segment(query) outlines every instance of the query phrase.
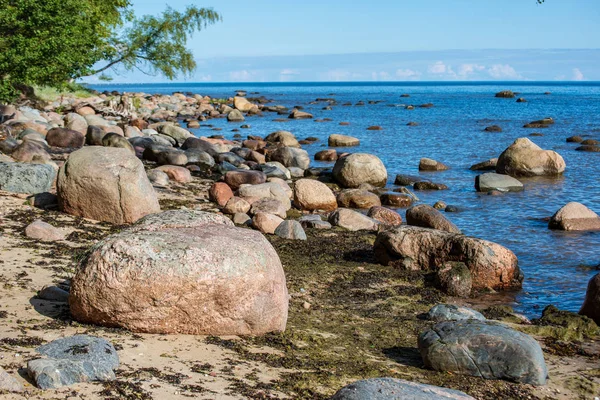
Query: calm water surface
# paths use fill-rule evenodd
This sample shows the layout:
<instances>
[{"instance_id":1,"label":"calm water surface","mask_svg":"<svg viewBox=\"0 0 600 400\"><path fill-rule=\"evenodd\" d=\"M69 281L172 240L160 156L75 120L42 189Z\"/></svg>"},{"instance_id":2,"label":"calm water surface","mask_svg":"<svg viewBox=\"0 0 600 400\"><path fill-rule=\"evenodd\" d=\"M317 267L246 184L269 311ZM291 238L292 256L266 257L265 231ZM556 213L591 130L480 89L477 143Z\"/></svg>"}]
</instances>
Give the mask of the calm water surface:
<instances>
[{"instance_id":1,"label":"calm water surface","mask_svg":"<svg viewBox=\"0 0 600 400\"><path fill-rule=\"evenodd\" d=\"M216 97L230 97L240 88L273 99L274 103L290 107L301 105L316 118L331 118L333 122L318 123L313 120L272 121L279 116L267 112L264 117L250 117L245 120L252 127L239 133L264 136L276 130L290 130L300 139L312 136L321 139L313 145L303 146L311 155L326 147L327 137L334 132L359 137L361 145L351 151L377 154L388 168L390 188L397 173L417 175L450 186L448 191L416 192L423 203L432 204L439 200L459 207L462 212L446 214L464 233L499 243L515 252L525 276L523 288L514 299L516 309L530 316L538 316L545 305L554 304L564 309L577 312L583 300L588 280L597 272L593 267L600 263L600 232L568 233L548 230L546 219L568 201L580 202L600 213L600 153L575 152L576 145L564 142L567 136L579 135L600 140L600 83L526 83L504 82L491 84L475 83L388 83L221 84L177 84L109 85L95 86L96 89L169 94L175 91L191 92ZM475 172L469 170L470 165L497 156L517 138L528 136L536 131L544 136L529 138L543 148L557 151L564 157L567 167L563 177L556 179L524 179L525 192L492 197L476 193L474 189ZM223 118L206 122L224 130L215 132L206 127L194 130L194 134L209 136L218 132L231 140L239 124L229 123ZM433 158L451 167L447 172L419 173L418 166L421 157ZM535 130L521 128L525 123L549 116L557 122L549 128ZM520 93L529 102L516 104L515 99L496 99L493 94L506 88ZM309 105L318 97L333 97L340 103L330 111L321 110L325 104ZM434 108L406 110L403 105L433 103ZM500 133L483 132L484 127L497 123L504 130ZM366 131L370 125L382 125L383 131ZM365 106L340 106L345 102L355 103L365 101ZM408 127L408 121L418 122L418 127ZM351 126L339 126L340 121L349 121ZM367 104L369 100L382 101L377 105ZM411 98L399 98L402 93L409 93ZM312 162L316 166L328 164Z\"/></svg>"}]
</instances>

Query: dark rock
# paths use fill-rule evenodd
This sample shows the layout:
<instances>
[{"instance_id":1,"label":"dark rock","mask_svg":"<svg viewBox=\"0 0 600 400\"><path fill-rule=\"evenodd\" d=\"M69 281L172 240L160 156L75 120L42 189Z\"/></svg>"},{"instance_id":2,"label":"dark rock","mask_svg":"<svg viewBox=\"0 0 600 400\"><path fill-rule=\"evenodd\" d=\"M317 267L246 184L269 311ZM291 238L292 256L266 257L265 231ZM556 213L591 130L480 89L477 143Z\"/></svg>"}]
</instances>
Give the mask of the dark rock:
<instances>
[{"instance_id":1,"label":"dark rock","mask_svg":"<svg viewBox=\"0 0 600 400\"><path fill-rule=\"evenodd\" d=\"M600 146L594 145L582 145L584 146L580 146L575 149L576 151L591 152L600 152Z\"/></svg>"},{"instance_id":2,"label":"dark rock","mask_svg":"<svg viewBox=\"0 0 600 400\"><path fill-rule=\"evenodd\" d=\"M443 184L426 181L419 181L421 182L416 182L412 187L416 190L447 190L448 188L447 186Z\"/></svg>"},{"instance_id":3,"label":"dark rock","mask_svg":"<svg viewBox=\"0 0 600 400\"><path fill-rule=\"evenodd\" d=\"M600 274L597 274L589 281L584 302L580 311L579 310L579 314L586 316L594 320L596 324L600 325Z\"/></svg>"},{"instance_id":4,"label":"dark rock","mask_svg":"<svg viewBox=\"0 0 600 400\"><path fill-rule=\"evenodd\" d=\"M460 262L448 262L441 267L437 272L436 277L436 283L438 288L445 293L451 296L462 297L467 297L470 295L472 288L472 278L471 273L464 263Z\"/></svg>"},{"instance_id":5,"label":"dark rock","mask_svg":"<svg viewBox=\"0 0 600 400\"><path fill-rule=\"evenodd\" d=\"M65 128L54 128L49 130L46 136L46 140L49 146L59 147L64 148L81 148L85 142L85 138L83 134L77 131Z\"/></svg>"},{"instance_id":6,"label":"dark rock","mask_svg":"<svg viewBox=\"0 0 600 400\"><path fill-rule=\"evenodd\" d=\"M485 128L484 131L489 132L502 132L502 128L500 126L496 125L492 125Z\"/></svg>"},{"instance_id":7,"label":"dark rock","mask_svg":"<svg viewBox=\"0 0 600 400\"><path fill-rule=\"evenodd\" d=\"M424 181L422 177L402 174L397 174L395 180L395 184L397 185L406 186L410 186L418 182Z\"/></svg>"},{"instance_id":8,"label":"dark rock","mask_svg":"<svg viewBox=\"0 0 600 400\"><path fill-rule=\"evenodd\" d=\"M468 169L476 171L485 170L490 170L495 171L497 163L498 158L495 158L485 161L473 165Z\"/></svg>"},{"instance_id":9,"label":"dark rock","mask_svg":"<svg viewBox=\"0 0 600 400\"><path fill-rule=\"evenodd\" d=\"M425 204L419 204L408 209L406 213L406 220L408 225L418 226L426 228L431 228L453 233L461 233L459 229L442 214L434 208Z\"/></svg>"},{"instance_id":10,"label":"dark rock","mask_svg":"<svg viewBox=\"0 0 600 400\"><path fill-rule=\"evenodd\" d=\"M495 94L495 97L502 98L513 98L515 97L515 93L511 92L513 91L506 90L504 91L502 91Z\"/></svg>"},{"instance_id":11,"label":"dark rock","mask_svg":"<svg viewBox=\"0 0 600 400\"><path fill-rule=\"evenodd\" d=\"M37 296L39 299L51 301L67 303L68 301L69 293L63 289L57 286L46 286L38 292Z\"/></svg>"},{"instance_id":12,"label":"dark rock","mask_svg":"<svg viewBox=\"0 0 600 400\"><path fill-rule=\"evenodd\" d=\"M405 194L385 193L380 196L381 204L399 208L406 208L411 206L414 200L409 196Z\"/></svg>"}]
</instances>

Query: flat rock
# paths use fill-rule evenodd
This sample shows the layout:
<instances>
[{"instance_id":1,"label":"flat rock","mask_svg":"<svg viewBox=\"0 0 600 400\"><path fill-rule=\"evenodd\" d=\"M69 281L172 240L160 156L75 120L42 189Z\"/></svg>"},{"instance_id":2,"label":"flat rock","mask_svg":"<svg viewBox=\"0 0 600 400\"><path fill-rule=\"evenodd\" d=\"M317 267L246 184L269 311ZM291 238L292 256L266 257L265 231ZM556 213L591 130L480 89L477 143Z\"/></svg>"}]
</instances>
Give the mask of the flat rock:
<instances>
[{"instance_id":1,"label":"flat rock","mask_svg":"<svg viewBox=\"0 0 600 400\"><path fill-rule=\"evenodd\" d=\"M487 319L479 312L470 308L451 304L438 304L430 309L427 314L427 319L437 322L446 321L453 321L474 319L483 321Z\"/></svg>"},{"instance_id":2,"label":"flat rock","mask_svg":"<svg viewBox=\"0 0 600 400\"><path fill-rule=\"evenodd\" d=\"M494 190L505 192L516 192L523 191L523 184L518 180L508 175L504 175L491 172L479 175L475 178L475 187L478 192L488 192Z\"/></svg>"},{"instance_id":3,"label":"flat rock","mask_svg":"<svg viewBox=\"0 0 600 400\"><path fill-rule=\"evenodd\" d=\"M360 145L360 140L357 138L351 136L338 134L331 134L328 139L328 145L331 147L349 147L356 146Z\"/></svg>"},{"instance_id":4,"label":"flat rock","mask_svg":"<svg viewBox=\"0 0 600 400\"><path fill-rule=\"evenodd\" d=\"M442 171L450 169L444 164L435 160L428 158L421 158L419 165L419 170L422 171Z\"/></svg>"},{"instance_id":5,"label":"flat rock","mask_svg":"<svg viewBox=\"0 0 600 400\"><path fill-rule=\"evenodd\" d=\"M475 171L484 171L486 170L495 171L498 159L497 158L493 158L473 165L468 169Z\"/></svg>"},{"instance_id":6,"label":"flat rock","mask_svg":"<svg viewBox=\"0 0 600 400\"><path fill-rule=\"evenodd\" d=\"M53 226L41 220L36 220L25 228L25 235L30 238L45 241L57 241L64 240L65 236L64 232L60 229Z\"/></svg>"},{"instance_id":7,"label":"flat rock","mask_svg":"<svg viewBox=\"0 0 600 400\"><path fill-rule=\"evenodd\" d=\"M373 378L355 382L346 386L338 391L330 400L475 400L474 398L460 391L393 378Z\"/></svg>"},{"instance_id":8,"label":"flat rock","mask_svg":"<svg viewBox=\"0 0 600 400\"><path fill-rule=\"evenodd\" d=\"M0 392L6 391L9 392L23 392L24 388L22 384L15 378L9 374L0 366Z\"/></svg>"}]
</instances>

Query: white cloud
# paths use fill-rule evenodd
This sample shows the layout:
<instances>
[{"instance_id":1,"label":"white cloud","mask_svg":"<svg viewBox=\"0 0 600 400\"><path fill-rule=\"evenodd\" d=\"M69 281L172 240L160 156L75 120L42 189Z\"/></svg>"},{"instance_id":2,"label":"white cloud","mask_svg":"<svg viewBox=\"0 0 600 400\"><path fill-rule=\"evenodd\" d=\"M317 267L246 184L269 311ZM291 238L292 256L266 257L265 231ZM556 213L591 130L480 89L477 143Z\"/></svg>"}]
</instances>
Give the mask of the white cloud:
<instances>
[{"instance_id":1,"label":"white cloud","mask_svg":"<svg viewBox=\"0 0 600 400\"><path fill-rule=\"evenodd\" d=\"M408 80L415 80L420 78L421 74L421 72L416 71L409 69L397 69L395 73L396 77L401 79Z\"/></svg>"},{"instance_id":2,"label":"white cloud","mask_svg":"<svg viewBox=\"0 0 600 400\"><path fill-rule=\"evenodd\" d=\"M330 70L324 75L326 81L343 81L348 80L350 79L352 75L349 71L340 69L333 69L335 70Z\"/></svg>"},{"instance_id":3,"label":"white cloud","mask_svg":"<svg viewBox=\"0 0 600 400\"><path fill-rule=\"evenodd\" d=\"M294 69L287 68L280 71L280 75L299 75L300 73L299 71Z\"/></svg>"},{"instance_id":4,"label":"white cloud","mask_svg":"<svg viewBox=\"0 0 600 400\"><path fill-rule=\"evenodd\" d=\"M445 65L442 61L438 61L434 64L429 66L428 71L429 73L434 74L446 74L449 69L450 71L450 68Z\"/></svg>"},{"instance_id":5,"label":"white cloud","mask_svg":"<svg viewBox=\"0 0 600 400\"><path fill-rule=\"evenodd\" d=\"M462 77L465 77L477 72L485 70L485 66L477 64L461 64L458 68L458 75Z\"/></svg>"},{"instance_id":6,"label":"white cloud","mask_svg":"<svg viewBox=\"0 0 600 400\"><path fill-rule=\"evenodd\" d=\"M507 64L495 64L488 68L487 72L491 77L495 79L510 78L518 78L518 79L522 78L520 74L511 66Z\"/></svg>"},{"instance_id":7,"label":"white cloud","mask_svg":"<svg viewBox=\"0 0 600 400\"><path fill-rule=\"evenodd\" d=\"M229 80L232 81L245 82L249 82L253 80L254 74L250 72L247 70L241 70L239 71L231 71L229 74Z\"/></svg>"},{"instance_id":8,"label":"white cloud","mask_svg":"<svg viewBox=\"0 0 600 400\"><path fill-rule=\"evenodd\" d=\"M581 81L585 80L585 78L583 74L579 68L575 68L571 71L573 72L572 79L574 81Z\"/></svg>"},{"instance_id":9,"label":"white cloud","mask_svg":"<svg viewBox=\"0 0 600 400\"><path fill-rule=\"evenodd\" d=\"M388 72L384 71L379 71L381 72L372 72L371 75L372 80L377 81L386 81L391 79L390 75Z\"/></svg>"}]
</instances>

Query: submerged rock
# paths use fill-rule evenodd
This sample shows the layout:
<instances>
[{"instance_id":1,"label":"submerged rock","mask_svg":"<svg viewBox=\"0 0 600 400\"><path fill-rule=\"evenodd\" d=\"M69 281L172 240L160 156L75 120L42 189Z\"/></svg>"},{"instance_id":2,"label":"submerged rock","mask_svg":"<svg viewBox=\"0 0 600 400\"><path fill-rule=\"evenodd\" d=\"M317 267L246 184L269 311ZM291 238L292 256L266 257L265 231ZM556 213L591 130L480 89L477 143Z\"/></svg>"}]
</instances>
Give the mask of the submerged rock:
<instances>
[{"instance_id":1,"label":"submerged rock","mask_svg":"<svg viewBox=\"0 0 600 400\"><path fill-rule=\"evenodd\" d=\"M558 230L573 231L600 230L600 217L593 211L581 203L575 202L570 202L558 210L551 218L549 222L549 228Z\"/></svg>"},{"instance_id":2,"label":"submerged rock","mask_svg":"<svg viewBox=\"0 0 600 400\"><path fill-rule=\"evenodd\" d=\"M510 176L490 172L480 175L475 178L475 189L479 192L488 192L493 190L497 190L503 192L516 192L523 191L523 184L518 180Z\"/></svg>"}]
</instances>

